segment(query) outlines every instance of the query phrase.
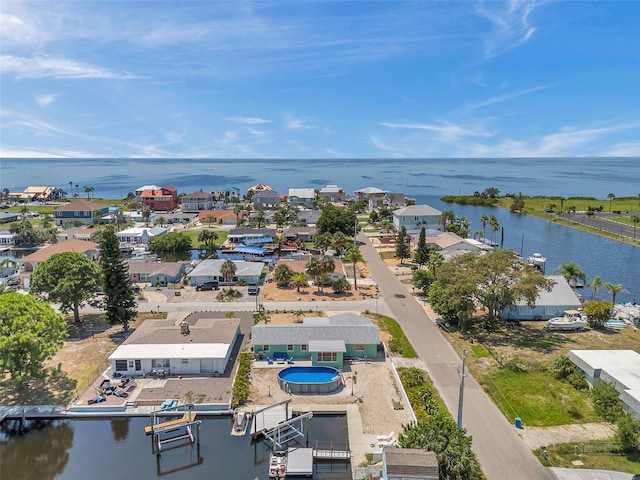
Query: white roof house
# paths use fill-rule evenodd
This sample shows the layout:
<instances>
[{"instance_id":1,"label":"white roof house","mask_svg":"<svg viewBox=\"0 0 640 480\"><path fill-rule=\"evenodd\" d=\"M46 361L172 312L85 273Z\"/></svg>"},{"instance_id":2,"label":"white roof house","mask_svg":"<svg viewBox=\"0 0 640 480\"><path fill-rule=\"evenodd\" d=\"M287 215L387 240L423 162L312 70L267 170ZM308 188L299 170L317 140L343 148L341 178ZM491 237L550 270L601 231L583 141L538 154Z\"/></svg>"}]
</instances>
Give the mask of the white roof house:
<instances>
[{"instance_id":1,"label":"white roof house","mask_svg":"<svg viewBox=\"0 0 640 480\"><path fill-rule=\"evenodd\" d=\"M221 285L226 283L220 272L221 267L225 260L219 259L211 259L200 262L190 273L189 276L192 286L199 285L205 282L212 281L218 281ZM237 260L232 260L236 267L236 275L230 284L234 284L243 279L247 284L254 285L258 283L262 274L264 264L260 262L253 262Z\"/></svg>"},{"instance_id":2,"label":"white roof house","mask_svg":"<svg viewBox=\"0 0 640 480\"><path fill-rule=\"evenodd\" d=\"M592 386L601 381L609 381L614 383L626 410L640 418L640 354L632 350L570 350L567 357L584 373L586 379Z\"/></svg>"},{"instance_id":3,"label":"white roof house","mask_svg":"<svg viewBox=\"0 0 640 480\"><path fill-rule=\"evenodd\" d=\"M144 244L149 242L150 238L166 234L168 230L166 227L154 226L156 227L133 227L115 233L121 243Z\"/></svg>"},{"instance_id":4,"label":"white roof house","mask_svg":"<svg viewBox=\"0 0 640 480\"><path fill-rule=\"evenodd\" d=\"M343 202L346 198L346 194L344 190L340 187L336 185L331 184L326 186L322 188L318 191L318 198L325 199L331 202Z\"/></svg>"},{"instance_id":5,"label":"white roof house","mask_svg":"<svg viewBox=\"0 0 640 480\"><path fill-rule=\"evenodd\" d=\"M290 188L288 191L288 200L291 205L311 205L316 197L316 190L312 188Z\"/></svg>"},{"instance_id":6,"label":"white roof house","mask_svg":"<svg viewBox=\"0 0 640 480\"><path fill-rule=\"evenodd\" d=\"M155 185L145 185L136 189L135 192L136 197L140 197L144 191L153 190L161 190L162 187Z\"/></svg>"},{"instance_id":7,"label":"white roof house","mask_svg":"<svg viewBox=\"0 0 640 480\"><path fill-rule=\"evenodd\" d=\"M183 321L179 326L170 320L147 320L109 356L113 371L125 375L142 375L163 370L169 375L192 374L220 374L224 372L239 333L239 319L207 319L201 318L191 322Z\"/></svg>"}]
</instances>

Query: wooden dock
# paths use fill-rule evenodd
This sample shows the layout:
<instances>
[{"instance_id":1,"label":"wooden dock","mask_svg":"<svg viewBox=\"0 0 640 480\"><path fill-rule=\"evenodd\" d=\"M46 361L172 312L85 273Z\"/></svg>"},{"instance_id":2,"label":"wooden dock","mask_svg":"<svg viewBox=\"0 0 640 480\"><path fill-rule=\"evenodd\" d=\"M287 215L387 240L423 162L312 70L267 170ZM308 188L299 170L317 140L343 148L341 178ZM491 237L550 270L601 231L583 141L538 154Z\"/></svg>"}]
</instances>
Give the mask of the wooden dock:
<instances>
[{"instance_id":1,"label":"wooden dock","mask_svg":"<svg viewBox=\"0 0 640 480\"><path fill-rule=\"evenodd\" d=\"M150 425L145 427L145 434L150 435L154 433L158 433L175 428L183 427L188 425L194 422L196 417L196 412L192 411L186 411L183 416L177 419L158 423Z\"/></svg>"}]
</instances>

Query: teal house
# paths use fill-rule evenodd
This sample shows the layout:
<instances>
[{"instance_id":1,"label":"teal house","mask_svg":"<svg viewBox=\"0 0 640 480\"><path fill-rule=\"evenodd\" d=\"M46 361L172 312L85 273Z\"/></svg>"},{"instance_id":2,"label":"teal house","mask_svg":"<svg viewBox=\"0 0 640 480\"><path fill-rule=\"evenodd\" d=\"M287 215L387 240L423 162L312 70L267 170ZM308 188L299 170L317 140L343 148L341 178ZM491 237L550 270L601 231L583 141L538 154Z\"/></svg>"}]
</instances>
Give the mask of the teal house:
<instances>
[{"instance_id":1,"label":"teal house","mask_svg":"<svg viewBox=\"0 0 640 480\"><path fill-rule=\"evenodd\" d=\"M376 358L380 340L379 329L370 318L349 313L345 313L331 317L319 317L305 318L302 323L294 324L259 324L252 327L251 341L256 359L290 359L302 361L311 361L313 365L331 366L337 368L342 368L344 361L353 358Z\"/></svg>"}]
</instances>

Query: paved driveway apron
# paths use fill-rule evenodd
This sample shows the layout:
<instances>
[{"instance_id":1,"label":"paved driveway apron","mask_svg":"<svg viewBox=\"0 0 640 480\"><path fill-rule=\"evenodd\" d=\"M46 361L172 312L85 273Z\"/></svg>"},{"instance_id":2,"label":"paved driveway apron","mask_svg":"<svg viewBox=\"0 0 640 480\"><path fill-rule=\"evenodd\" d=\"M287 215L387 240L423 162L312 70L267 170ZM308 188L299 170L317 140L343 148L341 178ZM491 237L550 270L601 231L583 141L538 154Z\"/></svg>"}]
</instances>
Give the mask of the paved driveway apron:
<instances>
[{"instance_id":1,"label":"paved driveway apron","mask_svg":"<svg viewBox=\"0 0 640 480\"><path fill-rule=\"evenodd\" d=\"M419 356L426 365L429 374L453 417L457 418L460 358L432 321L428 317L423 309L381 259L375 249L364 235L360 233L359 240L364 243L361 250L370 272L381 288L384 300L401 326ZM482 469L489 480L550 480L556 478L550 470L542 466L524 441L518 434L516 428L508 422L470 374L465 378L463 425L473 438L473 450L477 453Z\"/></svg>"}]
</instances>

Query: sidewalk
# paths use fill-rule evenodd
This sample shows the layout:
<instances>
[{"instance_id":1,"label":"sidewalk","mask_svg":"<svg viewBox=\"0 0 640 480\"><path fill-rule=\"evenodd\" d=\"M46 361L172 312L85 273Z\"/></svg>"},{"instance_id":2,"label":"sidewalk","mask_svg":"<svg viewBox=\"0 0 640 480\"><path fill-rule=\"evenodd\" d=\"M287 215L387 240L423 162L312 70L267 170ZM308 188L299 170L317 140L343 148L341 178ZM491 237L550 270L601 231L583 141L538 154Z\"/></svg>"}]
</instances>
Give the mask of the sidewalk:
<instances>
[{"instance_id":1,"label":"sidewalk","mask_svg":"<svg viewBox=\"0 0 640 480\"><path fill-rule=\"evenodd\" d=\"M545 446L563 443L579 443L593 440L608 439L614 436L616 430L611 425L604 423L591 423L587 424L575 424L551 427L526 427L518 431L520 435L533 451L543 445Z\"/></svg>"}]
</instances>

